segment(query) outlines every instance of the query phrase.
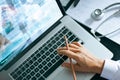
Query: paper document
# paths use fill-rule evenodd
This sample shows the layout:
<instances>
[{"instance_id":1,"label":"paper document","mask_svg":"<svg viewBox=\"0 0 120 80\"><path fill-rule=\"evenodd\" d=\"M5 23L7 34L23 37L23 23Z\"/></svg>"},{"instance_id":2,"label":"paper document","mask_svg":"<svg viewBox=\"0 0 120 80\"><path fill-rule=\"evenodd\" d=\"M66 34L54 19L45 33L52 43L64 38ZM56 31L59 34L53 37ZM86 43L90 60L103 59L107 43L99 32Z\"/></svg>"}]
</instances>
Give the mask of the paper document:
<instances>
[{"instance_id":1,"label":"paper document","mask_svg":"<svg viewBox=\"0 0 120 80\"><path fill-rule=\"evenodd\" d=\"M120 29L120 13L119 8L120 10L120 5L118 5L114 6L105 13L102 19L97 21L95 20L91 17L91 13L96 9L103 9L109 5L114 3L119 2L120 4L120 0L91 0L93 1L89 0L80 0L80 1L76 7L73 7L73 3L67 11L68 16L69 15L76 20L91 28L91 29L95 29L99 26L101 26L97 29L97 33L98 32L104 35L105 35L115 30ZM120 30L119 30L115 32L114 33L107 36L110 39L114 41L119 44L120 44ZM109 20L106 20L107 19Z\"/></svg>"}]
</instances>

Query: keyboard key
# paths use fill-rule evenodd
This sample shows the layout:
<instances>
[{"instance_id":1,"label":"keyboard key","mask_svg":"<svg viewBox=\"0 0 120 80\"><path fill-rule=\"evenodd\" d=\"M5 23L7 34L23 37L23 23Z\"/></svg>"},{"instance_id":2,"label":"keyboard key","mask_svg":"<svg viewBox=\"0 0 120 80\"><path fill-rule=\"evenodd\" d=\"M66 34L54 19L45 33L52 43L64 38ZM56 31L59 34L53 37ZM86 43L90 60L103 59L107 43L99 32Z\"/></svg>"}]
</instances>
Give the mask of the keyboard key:
<instances>
[{"instance_id":1,"label":"keyboard key","mask_svg":"<svg viewBox=\"0 0 120 80\"><path fill-rule=\"evenodd\" d=\"M57 49L55 52L54 50L54 55L58 55Z\"/></svg>"},{"instance_id":2,"label":"keyboard key","mask_svg":"<svg viewBox=\"0 0 120 80\"><path fill-rule=\"evenodd\" d=\"M25 77L23 80L27 80Z\"/></svg>"},{"instance_id":3,"label":"keyboard key","mask_svg":"<svg viewBox=\"0 0 120 80\"><path fill-rule=\"evenodd\" d=\"M73 41L75 37L75 35L72 35L69 39L68 37L69 41Z\"/></svg>"},{"instance_id":4,"label":"keyboard key","mask_svg":"<svg viewBox=\"0 0 120 80\"><path fill-rule=\"evenodd\" d=\"M37 80L45 80L42 76Z\"/></svg>"},{"instance_id":5,"label":"keyboard key","mask_svg":"<svg viewBox=\"0 0 120 80\"><path fill-rule=\"evenodd\" d=\"M79 38L75 38L74 41L79 41Z\"/></svg>"},{"instance_id":6,"label":"keyboard key","mask_svg":"<svg viewBox=\"0 0 120 80\"><path fill-rule=\"evenodd\" d=\"M57 43L58 46L62 44L61 43L59 40Z\"/></svg>"},{"instance_id":7,"label":"keyboard key","mask_svg":"<svg viewBox=\"0 0 120 80\"><path fill-rule=\"evenodd\" d=\"M39 53L35 56L38 58L41 56Z\"/></svg>"},{"instance_id":8,"label":"keyboard key","mask_svg":"<svg viewBox=\"0 0 120 80\"><path fill-rule=\"evenodd\" d=\"M19 76L16 74L12 75L13 78L15 79Z\"/></svg>"},{"instance_id":9,"label":"keyboard key","mask_svg":"<svg viewBox=\"0 0 120 80\"><path fill-rule=\"evenodd\" d=\"M62 38L63 36L63 34L59 34L59 37Z\"/></svg>"},{"instance_id":10,"label":"keyboard key","mask_svg":"<svg viewBox=\"0 0 120 80\"><path fill-rule=\"evenodd\" d=\"M21 69L22 72L26 70L25 69L23 66Z\"/></svg>"},{"instance_id":11,"label":"keyboard key","mask_svg":"<svg viewBox=\"0 0 120 80\"><path fill-rule=\"evenodd\" d=\"M59 37L56 37L55 40L58 41L59 39Z\"/></svg>"},{"instance_id":12,"label":"keyboard key","mask_svg":"<svg viewBox=\"0 0 120 80\"><path fill-rule=\"evenodd\" d=\"M27 79L29 80L31 77L30 75L27 75L26 78Z\"/></svg>"},{"instance_id":13,"label":"keyboard key","mask_svg":"<svg viewBox=\"0 0 120 80\"><path fill-rule=\"evenodd\" d=\"M41 57L40 59L39 57L38 62L41 63L42 61Z\"/></svg>"},{"instance_id":14,"label":"keyboard key","mask_svg":"<svg viewBox=\"0 0 120 80\"><path fill-rule=\"evenodd\" d=\"M30 66L31 71L33 68L34 70L34 65Z\"/></svg>"},{"instance_id":15,"label":"keyboard key","mask_svg":"<svg viewBox=\"0 0 120 80\"><path fill-rule=\"evenodd\" d=\"M46 47L45 46L44 51L47 51L48 49L48 47Z\"/></svg>"},{"instance_id":16,"label":"keyboard key","mask_svg":"<svg viewBox=\"0 0 120 80\"><path fill-rule=\"evenodd\" d=\"M35 74L35 72L33 71L29 74L32 76L36 75Z\"/></svg>"},{"instance_id":17,"label":"keyboard key","mask_svg":"<svg viewBox=\"0 0 120 80\"><path fill-rule=\"evenodd\" d=\"M39 53L39 50L38 50L34 52L35 54Z\"/></svg>"},{"instance_id":18,"label":"keyboard key","mask_svg":"<svg viewBox=\"0 0 120 80\"><path fill-rule=\"evenodd\" d=\"M37 66L38 64L38 62L36 62L35 61L34 66Z\"/></svg>"},{"instance_id":19,"label":"keyboard key","mask_svg":"<svg viewBox=\"0 0 120 80\"><path fill-rule=\"evenodd\" d=\"M23 74L22 72L22 77L24 77L28 74L25 72Z\"/></svg>"},{"instance_id":20,"label":"keyboard key","mask_svg":"<svg viewBox=\"0 0 120 80\"><path fill-rule=\"evenodd\" d=\"M53 47L54 49L58 49L56 48L59 46L55 45Z\"/></svg>"},{"instance_id":21,"label":"keyboard key","mask_svg":"<svg viewBox=\"0 0 120 80\"><path fill-rule=\"evenodd\" d=\"M45 59L47 57L44 55L40 58Z\"/></svg>"},{"instance_id":22,"label":"keyboard key","mask_svg":"<svg viewBox=\"0 0 120 80\"><path fill-rule=\"evenodd\" d=\"M29 64L30 66L33 62L31 59L29 62Z\"/></svg>"},{"instance_id":23,"label":"keyboard key","mask_svg":"<svg viewBox=\"0 0 120 80\"><path fill-rule=\"evenodd\" d=\"M17 75L21 75L19 74L23 73L19 70L17 73Z\"/></svg>"},{"instance_id":24,"label":"keyboard key","mask_svg":"<svg viewBox=\"0 0 120 80\"><path fill-rule=\"evenodd\" d=\"M57 61L54 59L52 59L51 62L54 63Z\"/></svg>"},{"instance_id":25,"label":"keyboard key","mask_svg":"<svg viewBox=\"0 0 120 80\"><path fill-rule=\"evenodd\" d=\"M53 58L54 56L54 54L51 54L50 57Z\"/></svg>"},{"instance_id":26,"label":"keyboard key","mask_svg":"<svg viewBox=\"0 0 120 80\"><path fill-rule=\"evenodd\" d=\"M43 67L41 64L37 67L40 69Z\"/></svg>"},{"instance_id":27,"label":"keyboard key","mask_svg":"<svg viewBox=\"0 0 120 80\"><path fill-rule=\"evenodd\" d=\"M29 64L25 64L25 68L28 68L29 66Z\"/></svg>"},{"instance_id":28,"label":"keyboard key","mask_svg":"<svg viewBox=\"0 0 120 80\"><path fill-rule=\"evenodd\" d=\"M64 42L61 46L62 47L66 46Z\"/></svg>"},{"instance_id":29,"label":"keyboard key","mask_svg":"<svg viewBox=\"0 0 120 80\"><path fill-rule=\"evenodd\" d=\"M42 65L44 65L48 62L44 61L43 60Z\"/></svg>"},{"instance_id":30,"label":"keyboard key","mask_svg":"<svg viewBox=\"0 0 120 80\"><path fill-rule=\"evenodd\" d=\"M34 71L37 72L40 70L37 68L36 67Z\"/></svg>"},{"instance_id":31,"label":"keyboard key","mask_svg":"<svg viewBox=\"0 0 120 80\"><path fill-rule=\"evenodd\" d=\"M24 77L20 76L15 80L22 80L23 78Z\"/></svg>"},{"instance_id":32,"label":"keyboard key","mask_svg":"<svg viewBox=\"0 0 120 80\"><path fill-rule=\"evenodd\" d=\"M62 59L65 60L69 57L66 56L63 56Z\"/></svg>"},{"instance_id":33,"label":"keyboard key","mask_svg":"<svg viewBox=\"0 0 120 80\"><path fill-rule=\"evenodd\" d=\"M43 74L44 72L44 70L40 70L40 73Z\"/></svg>"},{"instance_id":34,"label":"keyboard key","mask_svg":"<svg viewBox=\"0 0 120 80\"><path fill-rule=\"evenodd\" d=\"M37 59L38 58L34 57L33 56L32 61L36 61Z\"/></svg>"},{"instance_id":35,"label":"keyboard key","mask_svg":"<svg viewBox=\"0 0 120 80\"><path fill-rule=\"evenodd\" d=\"M55 58L56 60L60 59L60 56L58 54Z\"/></svg>"},{"instance_id":36,"label":"keyboard key","mask_svg":"<svg viewBox=\"0 0 120 80\"><path fill-rule=\"evenodd\" d=\"M53 52L54 50L55 49L51 48L50 47L49 52Z\"/></svg>"},{"instance_id":37,"label":"keyboard key","mask_svg":"<svg viewBox=\"0 0 120 80\"><path fill-rule=\"evenodd\" d=\"M45 55L47 56L51 53L48 52L46 52Z\"/></svg>"},{"instance_id":38,"label":"keyboard key","mask_svg":"<svg viewBox=\"0 0 120 80\"><path fill-rule=\"evenodd\" d=\"M68 32L68 34L66 35L71 36L72 34L72 32Z\"/></svg>"},{"instance_id":39,"label":"keyboard key","mask_svg":"<svg viewBox=\"0 0 120 80\"><path fill-rule=\"evenodd\" d=\"M52 66L52 63L48 62L50 63L46 64L50 67Z\"/></svg>"},{"instance_id":40,"label":"keyboard key","mask_svg":"<svg viewBox=\"0 0 120 80\"><path fill-rule=\"evenodd\" d=\"M51 44L55 44L56 42L57 41L53 40L52 39Z\"/></svg>"},{"instance_id":41,"label":"keyboard key","mask_svg":"<svg viewBox=\"0 0 120 80\"><path fill-rule=\"evenodd\" d=\"M46 79L54 70L64 62L63 60L59 60L58 62L51 67L48 71L43 74L43 75Z\"/></svg>"},{"instance_id":42,"label":"keyboard key","mask_svg":"<svg viewBox=\"0 0 120 80\"><path fill-rule=\"evenodd\" d=\"M32 77L31 80L37 80L36 77Z\"/></svg>"},{"instance_id":43,"label":"keyboard key","mask_svg":"<svg viewBox=\"0 0 120 80\"><path fill-rule=\"evenodd\" d=\"M50 42L48 45L49 49L52 45Z\"/></svg>"},{"instance_id":44,"label":"keyboard key","mask_svg":"<svg viewBox=\"0 0 120 80\"><path fill-rule=\"evenodd\" d=\"M41 50L40 53L41 55L44 54L45 50Z\"/></svg>"},{"instance_id":45,"label":"keyboard key","mask_svg":"<svg viewBox=\"0 0 120 80\"><path fill-rule=\"evenodd\" d=\"M39 77L41 76L40 73L38 73L34 76Z\"/></svg>"},{"instance_id":46,"label":"keyboard key","mask_svg":"<svg viewBox=\"0 0 120 80\"><path fill-rule=\"evenodd\" d=\"M66 28L63 32L63 34L65 34L70 30L67 29Z\"/></svg>"},{"instance_id":47,"label":"keyboard key","mask_svg":"<svg viewBox=\"0 0 120 80\"><path fill-rule=\"evenodd\" d=\"M47 70L49 68L46 66L42 69Z\"/></svg>"},{"instance_id":48,"label":"keyboard key","mask_svg":"<svg viewBox=\"0 0 120 80\"><path fill-rule=\"evenodd\" d=\"M31 71L31 69L27 69L26 72L26 73L30 73Z\"/></svg>"},{"instance_id":49,"label":"keyboard key","mask_svg":"<svg viewBox=\"0 0 120 80\"><path fill-rule=\"evenodd\" d=\"M50 57L49 56L46 60L48 63L50 61Z\"/></svg>"},{"instance_id":50,"label":"keyboard key","mask_svg":"<svg viewBox=\"0 0 120 80\"><path fill-rule=\"evenodd\" d=\"M64 42L65 41L63 37L62 39L61 37L60 42Z\"/></svg>"}]
</instances>

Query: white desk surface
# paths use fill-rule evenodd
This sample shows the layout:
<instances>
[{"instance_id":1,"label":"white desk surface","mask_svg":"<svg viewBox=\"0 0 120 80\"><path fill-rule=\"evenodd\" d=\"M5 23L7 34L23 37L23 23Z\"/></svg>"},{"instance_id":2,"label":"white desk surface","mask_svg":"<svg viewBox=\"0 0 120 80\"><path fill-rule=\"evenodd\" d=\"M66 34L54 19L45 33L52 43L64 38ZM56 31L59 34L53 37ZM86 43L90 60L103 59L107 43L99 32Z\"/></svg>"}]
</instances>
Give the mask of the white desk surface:
<instances>
[{"instance_id":1,"label":"white desk surface","mask_svg":"<svg viewBox=\"0 0 120 80\"><path fill-rule=\"evenodd\" d=\"M72 4L68 10L67 9L67 14L71 16L73 18L87 26L93 29L94 29L107 18L111 15L112 15L117 11L120 9L120 5L114 6L113 8L115 9L112 9L105 13L104 17L100 20L99 21L95 21L95 20L91 18L91 14L94 10L98 8L101 9L105 8L106 7L111 4L118 2L120 2L120 0L80 0L80 1L76 7L72 7L74 6ZM106 34L119 28L120 28L120 11L118 12L119 14L115 15L108 20L104 23L101 26L97 31L101 33L102 34ZM118 31L113 34L106 36L109 38L119 44L120 44L120 30Z\"/></svg>"}]
</instances>

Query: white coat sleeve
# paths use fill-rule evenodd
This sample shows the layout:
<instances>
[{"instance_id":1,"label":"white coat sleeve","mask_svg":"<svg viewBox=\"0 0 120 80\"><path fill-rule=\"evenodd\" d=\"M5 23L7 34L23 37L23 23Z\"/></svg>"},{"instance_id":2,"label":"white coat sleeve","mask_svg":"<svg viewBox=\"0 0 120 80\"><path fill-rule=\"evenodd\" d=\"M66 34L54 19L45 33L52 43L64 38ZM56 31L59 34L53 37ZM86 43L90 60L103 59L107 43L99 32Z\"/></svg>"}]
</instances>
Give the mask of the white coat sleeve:
<instances>
[{"instance_id":1,"label":"white coat sleeve","mask_svg":"<svg viewBox=\"0 0 120 80\"><path fill-rule=\"evenodd\" d=\"M101 75L101 77L103 77L110 80L120 80L120 61L106 60L105 61Z\"/></svg>"}]
</instances>

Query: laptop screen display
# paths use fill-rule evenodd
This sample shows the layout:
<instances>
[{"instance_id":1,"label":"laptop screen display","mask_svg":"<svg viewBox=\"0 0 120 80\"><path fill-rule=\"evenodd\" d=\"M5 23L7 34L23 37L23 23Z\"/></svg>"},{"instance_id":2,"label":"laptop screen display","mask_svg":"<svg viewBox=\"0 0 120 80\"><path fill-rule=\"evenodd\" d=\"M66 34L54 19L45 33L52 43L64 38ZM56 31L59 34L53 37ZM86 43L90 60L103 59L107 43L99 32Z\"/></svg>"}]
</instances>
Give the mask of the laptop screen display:
<instances>
[{"instance_id":1,"label":"laptop screen display","mask_svg":"<svg viewBox=\"0 0 120 80\"><path fill-rule=\"evenodd\" d=\"M57 21L63 16L55 0L0 0L0 62L3 62L5 59L13 54L16 55L22 51L28 46L36 39L48 29L52 25Z\"/></svg>"}]
</instances>

